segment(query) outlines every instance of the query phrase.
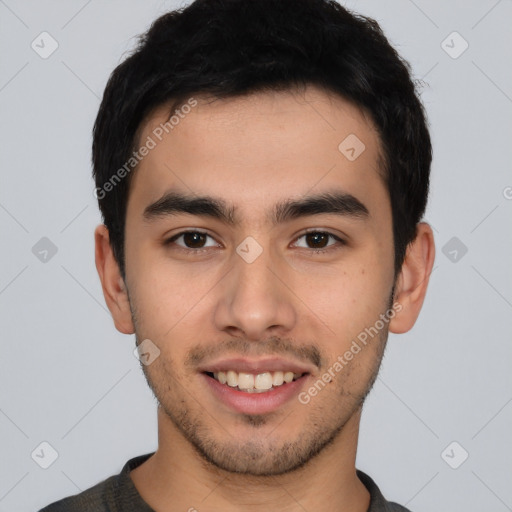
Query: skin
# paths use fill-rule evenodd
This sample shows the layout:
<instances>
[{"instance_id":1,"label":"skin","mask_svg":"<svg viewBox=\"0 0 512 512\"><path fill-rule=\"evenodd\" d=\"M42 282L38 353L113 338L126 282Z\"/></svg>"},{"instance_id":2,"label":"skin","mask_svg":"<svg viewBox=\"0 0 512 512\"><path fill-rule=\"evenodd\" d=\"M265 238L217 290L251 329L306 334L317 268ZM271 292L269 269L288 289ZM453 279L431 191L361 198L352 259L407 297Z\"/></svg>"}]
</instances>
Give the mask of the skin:
<instances>
[{"instance_id":1,"label":"skin","mask_svg":"<svg viewBox=\"0 0 512 512\"><path fill-rule=\"evenodd\" d=\"M301 91L266 92L211 102L197 96L199 104L143 159L132 178L126 216L126 281L121 277L109 243L108 230L102 224L95 229L96 262L106 301L118 330L142 340L149 339L160 349L160 356L143 370L158 401L158 448L154 456L129 474L144 500L157 511L202 510L214 511L267 510L367 511L370 495L356 476L355 460L362 403L376 377L389 331L402 334L413 327L422 306L434 260L434 236L428 223L420 223L399 276L394 276L391 204L379 168L380 140L372 123L356 106L314 87ZM306 363L313 369L303 390L319 379L365 328L373 325L389 307L393 286L400 311L307 405L293 399L271 414L242 415L215 399L190 356L202 348L203 363L217 356L261 357L274 354ZM276 202L341 188L361 201L370 212L366 219L330 214L311 215L272 226L265 217ZM181 214L144 222L143 209L170 190L219 197L235 206L241 222L234 227L204 216ZM365 150L355 161L349 161L337 147L351 133L365 143ZM249 264L235 252L238 245L249 235L264 249L256 260ZM141 141L170 116L165 105L152 112L141 127ZM164 241L185 230L197 228L211 236L188 249L184 237L167 246ZM335 234L345 240L344 246L331 238L317 242L300 235L310 228ZM313 254L314 248L332 249L324 254ZM193 255L192 248L202 246L206 251ZM321 355L313 362L312 353Z\"/></svg>"}]
</instances>

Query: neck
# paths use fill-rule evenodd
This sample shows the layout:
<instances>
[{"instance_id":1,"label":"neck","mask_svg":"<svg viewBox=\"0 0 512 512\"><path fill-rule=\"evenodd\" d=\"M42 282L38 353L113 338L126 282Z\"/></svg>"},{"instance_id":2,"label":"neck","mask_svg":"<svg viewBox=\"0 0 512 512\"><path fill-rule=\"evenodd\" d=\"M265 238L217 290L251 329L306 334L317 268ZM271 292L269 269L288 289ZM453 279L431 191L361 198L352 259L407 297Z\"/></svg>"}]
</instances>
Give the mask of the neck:
<instances>
[{"instance_id":1,"label":"neck","mask_svg":"<svg viewBox=\"0 0 512 512\"><path fill-rule=\"evenodd\" d=\"M356 474L355 462L360 416L360 410L353 415L333 442L305 465L297 470L279 476L252 476L230 473L216 467L204 460L159 407L158 412L158 450L146 462L131 472L130 476L141 496L155 510L164 512L204 510L229 512L243 510L267 512L269 508L290 512L309 510L328 511L366 512L369 505L369 493Z\"/></svg>"}]
</instances>

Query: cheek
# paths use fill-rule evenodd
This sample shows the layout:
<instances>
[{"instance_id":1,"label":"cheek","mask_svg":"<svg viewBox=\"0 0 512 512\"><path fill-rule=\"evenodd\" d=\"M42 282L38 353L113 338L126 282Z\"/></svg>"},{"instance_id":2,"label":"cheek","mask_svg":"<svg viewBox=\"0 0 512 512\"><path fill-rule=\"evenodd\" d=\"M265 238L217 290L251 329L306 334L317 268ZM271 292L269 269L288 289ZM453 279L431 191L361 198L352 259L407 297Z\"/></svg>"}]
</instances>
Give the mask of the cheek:
<instances>
[{"instance_id":1,"label":"cheek","mask_svg":"<svg viewBox=\"0 0 512 512\"><path fill-rule=\"evenodd\" d=\"M149 258L149 251L144 255L140 254L140 258L134 266L136 277L130 290L136 305L138 335L154 340L164 352L176 359L182 356L187 347L196 342L200 332L206 324L203 319L213 307L212 300L214 296L215 284L219 279L216 273L198 269L192 265L183 266L173 265L159 258Z\"/></svg>"},{"instance_id":2,"label":"cheek","mask_svg":"<svg viewBox=\"0 0 512 512\"><path fill-rule=\"evenodd\" d=\"M376 260L367 262L360 260L349 269L334 271L327 275L311 277L301 283L297 281L297 294L308 307L308 316L317 317L313 321L317 323L321 320L324 326L320 325L320 329L325 333L325 343L330 338L332 347L340 348L340 344L348 343L367 326L372 325L387 308L388 300L391 289L391 282L387 275L387 271Z\"/></svg>"}]
</instances>

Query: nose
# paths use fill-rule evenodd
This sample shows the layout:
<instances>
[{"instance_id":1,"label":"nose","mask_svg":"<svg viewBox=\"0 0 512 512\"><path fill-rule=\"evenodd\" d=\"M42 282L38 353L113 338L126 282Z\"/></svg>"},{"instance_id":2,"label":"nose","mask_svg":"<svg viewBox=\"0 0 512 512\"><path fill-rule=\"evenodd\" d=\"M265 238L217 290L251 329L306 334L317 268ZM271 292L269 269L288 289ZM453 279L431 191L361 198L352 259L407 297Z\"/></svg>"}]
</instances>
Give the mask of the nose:
<instances>
[{"instance_id":1,"label":"nose","mask_svg":"<svg viewBox=\"0 0 512 512\"><path fill-rule=\"evenodd\" d=\"M237 254L233 254L233 266L223 280L219 299L215 311L215 324L217 329L254 341L263 340L273 335L283 334L292 330L297 320L297 312L293 300L293 295L287 282L288 271L290 267L283 262L272 261L268 250L264 250L254 261L245 259Z\"/></svg>"}]
</instances>

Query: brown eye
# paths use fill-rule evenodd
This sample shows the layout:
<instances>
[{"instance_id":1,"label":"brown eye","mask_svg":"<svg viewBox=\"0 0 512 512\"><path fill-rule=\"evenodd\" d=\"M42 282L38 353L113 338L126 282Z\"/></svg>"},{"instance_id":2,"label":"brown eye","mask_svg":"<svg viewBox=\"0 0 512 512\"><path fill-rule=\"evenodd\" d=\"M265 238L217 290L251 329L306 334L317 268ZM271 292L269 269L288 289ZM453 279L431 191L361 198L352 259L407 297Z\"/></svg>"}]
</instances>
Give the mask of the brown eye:
<instances>
[{"instance_id":1,"label":"brown eye","mask_svg":"<svg viewBox=\"0 0 512 512\"><path fill-rule=\"evenodd\" d=\"M165 245L176 245L180 248L185 250L190 249L191 251L204 249L210 247L217 246L217 244L215 243L208 245L206 245L208 237L213 240L211 236L204 232L198 231L185 231L175 235L165 242Z\"/></svg>"},{"instance_id":2,"label":"brown eye","mask_svg":"<svg viewBox=\"0 0 512 512\"><path fill-rule=\"evenodd\" d=\"M297 238L296 243L297 246L302 248L309 249L314 253L321 253L336 249L345 244L344 240L329 232L317 231L310 231ZM297 244L300 239L304 239L305 245ZM329 243L330 238L335 241L333 243Z\"/></svg>"},{"instance_id":3,"label":"brown eye","mask_svg":"<svg viewBox=\"0 0 512 512\"><path fill-rule=\"evenodd\" d=\"M305 235L306 239L309 244L312 244L312 248L325 248L329 240L329 235L325 233L317 232L313 232L315 233L309 233Z\"/></svg>"},{"instance_id":4,"label":"brown eye","mask_svg":"<svg viewBox=\"0 0 512 512\"><path fill-rule=\"evenodd\" d=\"M195 232L188 232L183 234L183 240L186 246L190 248L202 248L207 236L203 233Z\"/></svg>"}]
</instances>

